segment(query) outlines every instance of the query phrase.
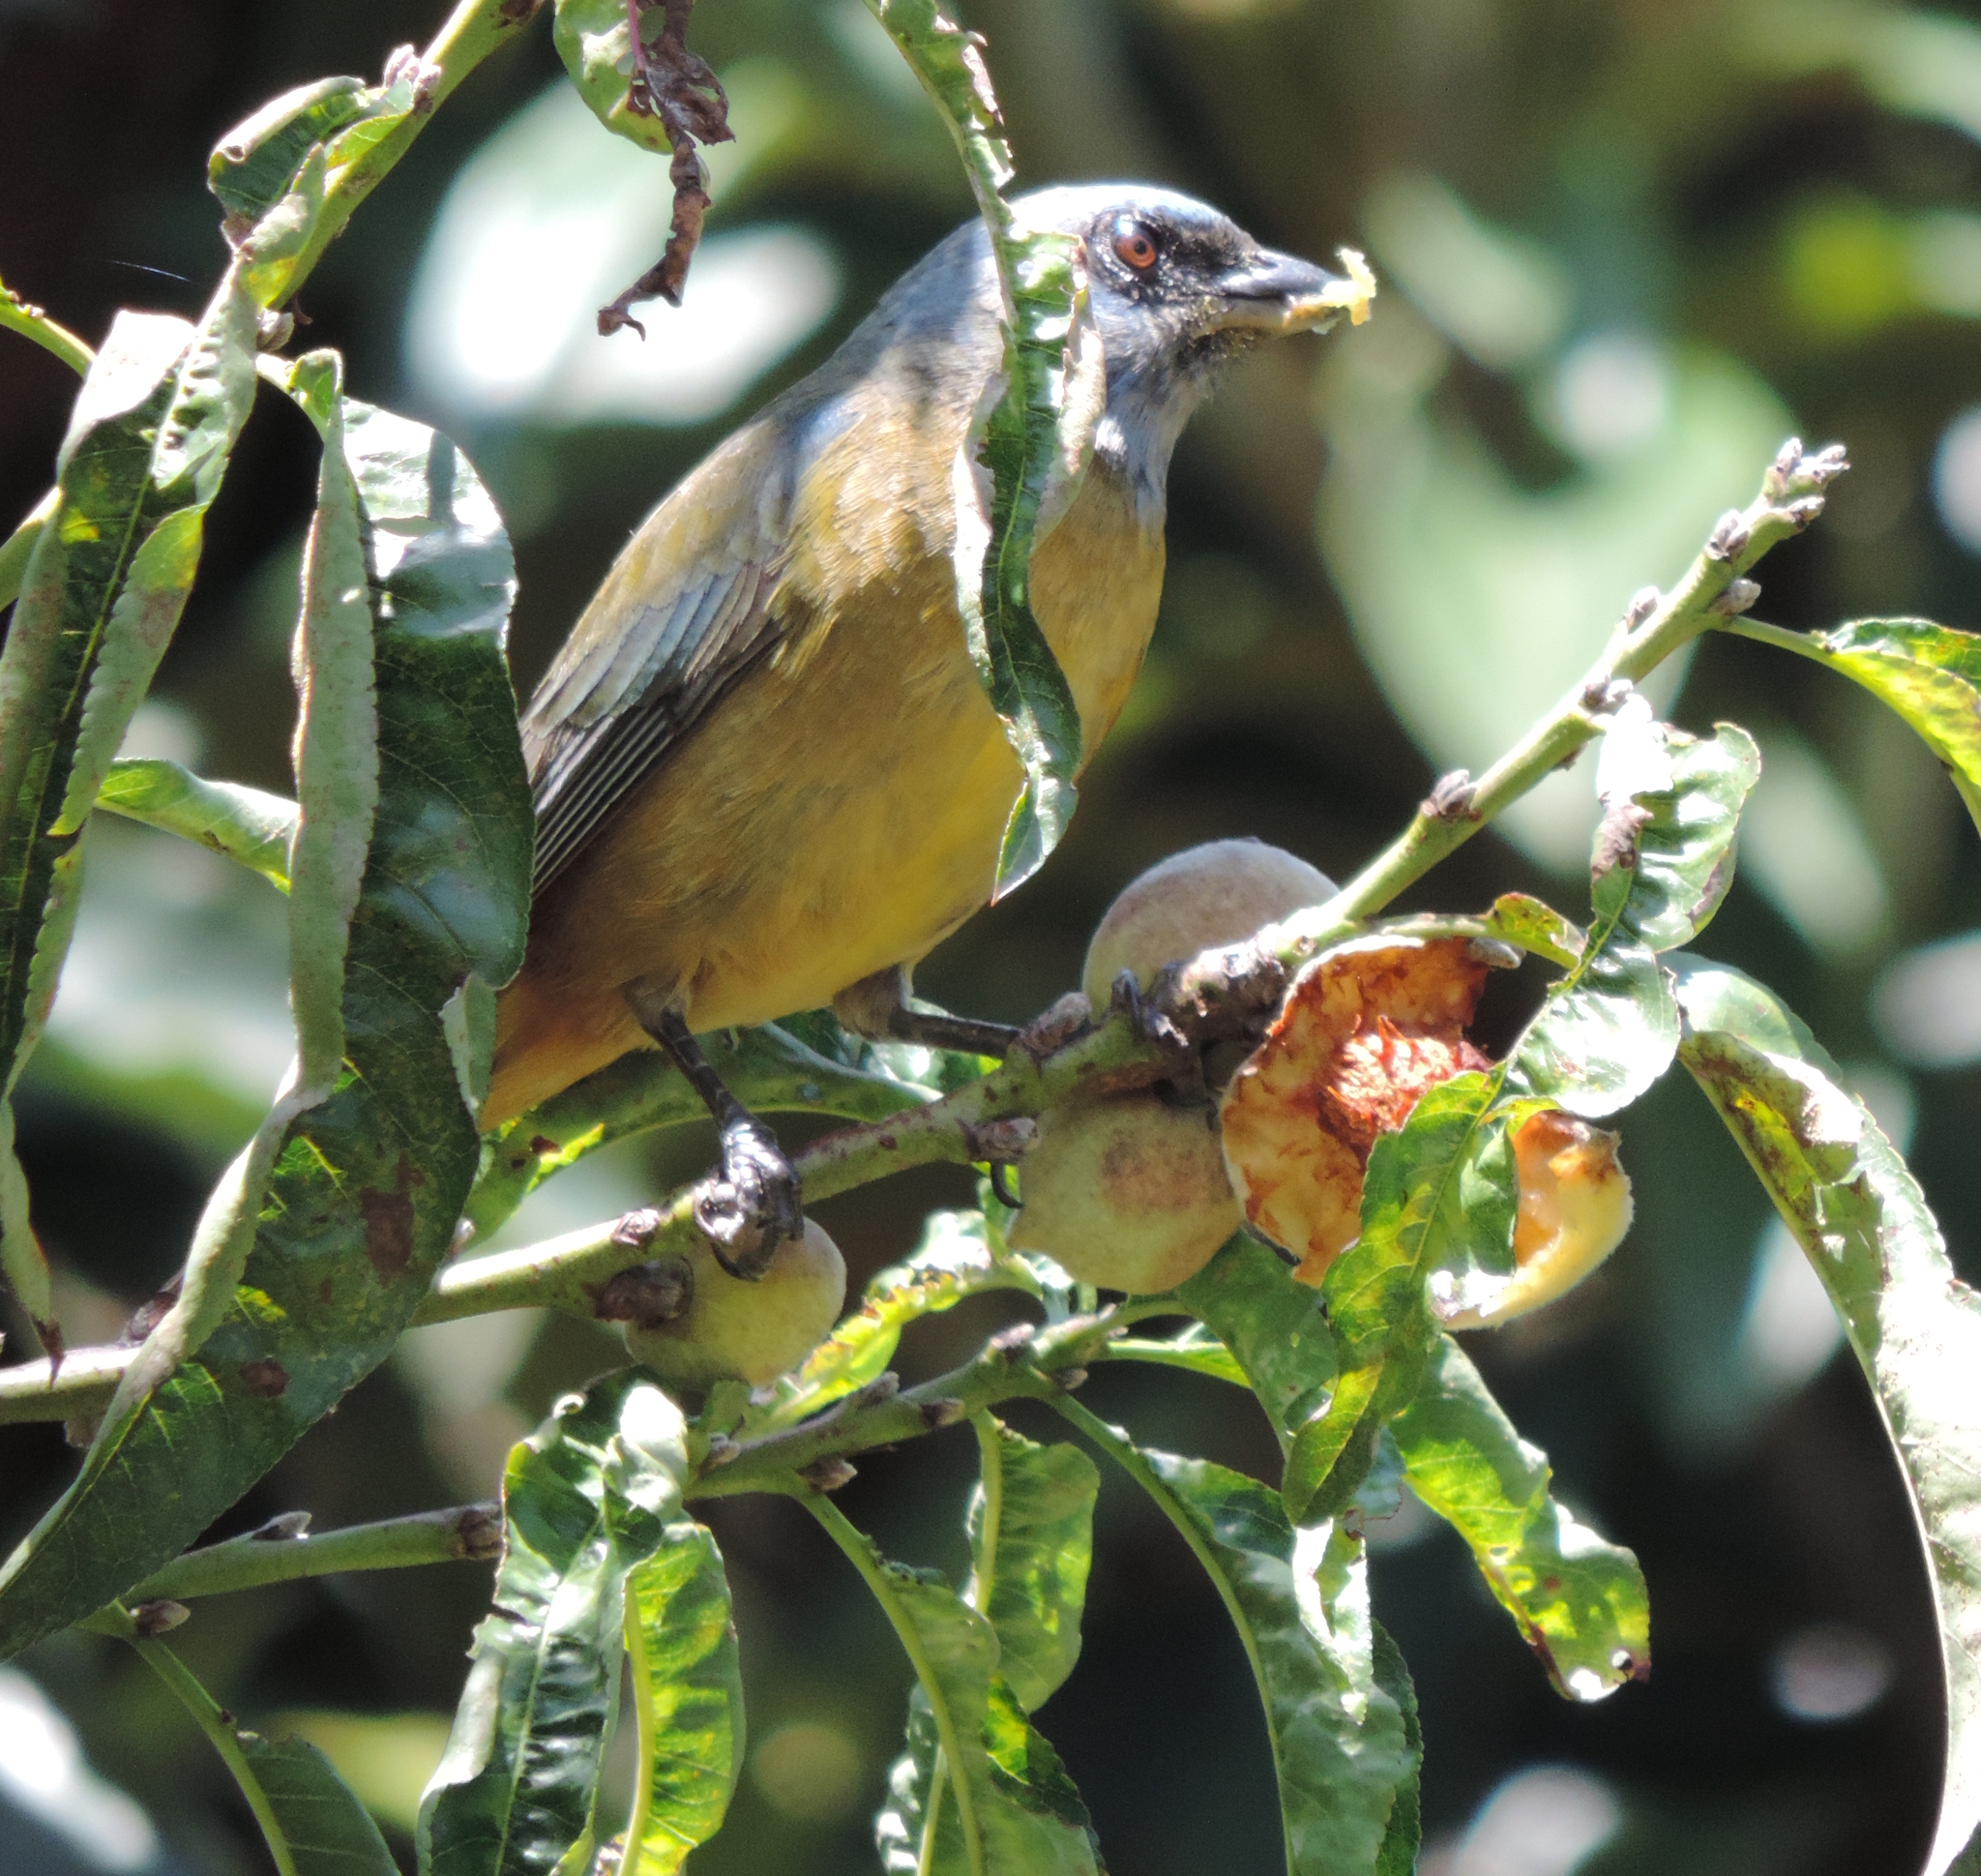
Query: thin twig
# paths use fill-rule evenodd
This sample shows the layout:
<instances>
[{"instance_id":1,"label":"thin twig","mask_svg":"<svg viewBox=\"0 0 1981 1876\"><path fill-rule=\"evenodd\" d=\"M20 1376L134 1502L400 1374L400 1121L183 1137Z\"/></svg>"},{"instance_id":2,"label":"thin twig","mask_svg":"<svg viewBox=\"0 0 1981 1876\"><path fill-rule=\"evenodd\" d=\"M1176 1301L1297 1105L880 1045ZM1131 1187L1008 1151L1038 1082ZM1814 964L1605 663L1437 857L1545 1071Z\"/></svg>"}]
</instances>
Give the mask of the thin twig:
<instances>
[{"instance_id":1,"label":"thin twig","mask_svg":"<svg viewBox=\"0 0 1981 1876\"><path fill-rule=\"evenodd\" d=\"M229 1717L168 1646L130 1631L125 1637L195 1720L227 1766L261 1831L279 1876L298 1876L294 1854L260 1779L247 1758L238 1734Z\"/></svg>"},{"instance_id":2,"label":"thin twig","mask_svg":"<svg viewBox=\"0 0 1981 1876\"><path fill-rule=\"evenodd\" d=\"M0 283L0 329L11 330L35 342L82 376L87 373L97 354L84 341L48 317L41 307L28 303L19 295Z\"/></svg>"},{"instance_id":3,"label":"thin twig","mask_svg":"<svg viewBox=\"0 0 1981 1876\"><path fill-rule=\"evenodd\" d=\"M461 0L419 57L417 98L413 109L384 136L330 177L321 209L293 265L278 305L292 299L359 205L404 155L439 104L483 59L517 36L537 11L538 0Z\"/></svg>"},{"instance_id":4,"label":"thin twig","mask_svg":"<svg viewBox=\"0 0 1981 1876\"><path fill-rule=\"evenodd\" d=\"M1840 451L1805 458L1792 440L1776 460L1755 503L1721 519L1706 549L1669 596L1648 592L1633 604L1585 679L1478 781L1425 806L1403 834L1328 904L1263 931L1254 944L1217 948L1168 973L1167 1008L1211 1034L1219 1022L1237 1025L1286 972L1344 938L1597 735L1627 689L1711 625L1769 638L1777 630L1716 615L1712 606L1769 548L1804 529L1822 508L1821 489L1844 467ZM1173 1044L1190 1038L1168 1017L1170 1049L1125 1013L1115 1013L1038 1061L1020 1045L993 1074L938 1101L900 1117L826 1135L793 1159L810 1199L821 1199L920 1164L975 1161L977 1129L990 1120L1037 1114L1073 1096L1124 1090L1158 1081L1174 1070ZM691 1189L644 1215L634 1238L617 1219L511 1253L464 1261L443 1269L415 1320L424 1323L542 1303L588 1315L594 1291L620 1269L688 1242L694 1229ZM102 1405L130 1354L122 1350L83 1350L71 1354L58 1377L42 1361L0 1370L0 1421L65 1418Z\"/></svg>"},{"instance_id":5,"label":"thin twig","mask_svg":"<svg viewBox=\"0 0 1981 1876\"><path fill-rule=\"evenodd\" d=\"M502 1524L499 1504L476 1504L374 1522L312 1535L293 1534L282 1519L256 1532L185 1553L131 1590L124 1599L130 1603L194 1598L326 1574L458 1561L487 1562L500 1555Z\"/></svg>"}]
</instances>

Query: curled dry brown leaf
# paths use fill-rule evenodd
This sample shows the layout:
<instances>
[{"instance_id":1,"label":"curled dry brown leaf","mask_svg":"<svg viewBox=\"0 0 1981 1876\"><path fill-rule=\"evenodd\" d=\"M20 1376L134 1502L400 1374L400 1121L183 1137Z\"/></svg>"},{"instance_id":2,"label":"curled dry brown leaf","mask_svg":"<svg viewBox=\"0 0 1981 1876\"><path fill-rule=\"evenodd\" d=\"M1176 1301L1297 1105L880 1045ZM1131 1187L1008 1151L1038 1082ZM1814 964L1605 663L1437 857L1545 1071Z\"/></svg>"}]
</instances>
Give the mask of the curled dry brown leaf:
<instances>
[{"instance_id":1,"label":"curled dry brown leaf","mask_svg":"<svg viewBox=\"0 0 1981 1876\"><path fill-rule=\"evenodd\" d=\"M687 48L686 34L695 0L625 0L633 52L627 105L636 114L659 118L673 149L668 176L674 192L670 232L661 259L597 314L602 337L628 326L645 338L645 326L630 314L630 306L658 296L677 308L711 201L707 189L707 172L695 146L732 140L725 94L710 66ZM652 31L656 14L660 30Z\"/></svg>"}]
</instances>

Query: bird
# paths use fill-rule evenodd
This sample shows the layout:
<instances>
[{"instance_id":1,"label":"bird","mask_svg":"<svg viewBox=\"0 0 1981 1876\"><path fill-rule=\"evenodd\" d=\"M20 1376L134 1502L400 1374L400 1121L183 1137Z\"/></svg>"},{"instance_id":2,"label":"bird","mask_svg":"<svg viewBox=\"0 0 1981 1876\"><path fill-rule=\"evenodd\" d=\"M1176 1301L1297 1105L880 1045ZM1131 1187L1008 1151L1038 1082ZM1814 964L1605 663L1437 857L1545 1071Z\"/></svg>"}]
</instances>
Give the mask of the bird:
<instances>
[{"instance_id":1,"label":"bird","mask_svg":"<svg viewBox=\"0 0 1981 1876\"><path fill-rule=\"evenodd\" d=\"M751 417L665 497L633 535L536 689L520 722L537 822L532 911L524 966L498 997L496 1051L481 1125L493 1129L634 1049L659 1046L681 1068L719 1122L721 1167L697 1192L695 1215L724 1266L753 1277L803 1224L798 1181L771 1133L726 1089L694 1036L830 1005L857 1031L966 1041L990 1028L909 1010L912 967L992 897L1002 832L1025 776L972 664L957 596L957 463L1002 355L999 283L982 218L955 231L900 279L826 362ZM1266 248L1214 207L1161 187L1114 182L1052 187L1014 198L1014 220L1082 243L1089 310L1105 366L1105 399L1079 491L1033 546L1029 604L1071 686L1089 756L1121 711L1153 632L1162 584L1167 474L1177 436L1230 357L1277 334L1328 325L1355 290L1316 264Z\"/></svg>"}]
</instances>

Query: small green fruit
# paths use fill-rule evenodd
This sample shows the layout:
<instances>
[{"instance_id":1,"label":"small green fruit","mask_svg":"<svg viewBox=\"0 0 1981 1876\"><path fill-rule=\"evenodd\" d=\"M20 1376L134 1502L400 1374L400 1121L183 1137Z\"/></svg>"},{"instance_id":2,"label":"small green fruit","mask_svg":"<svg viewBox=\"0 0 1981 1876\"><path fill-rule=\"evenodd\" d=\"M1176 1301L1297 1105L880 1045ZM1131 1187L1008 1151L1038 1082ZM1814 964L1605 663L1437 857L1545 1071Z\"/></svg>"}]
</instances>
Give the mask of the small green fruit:
<instances>
[{"instance_id":1,"label":"small green fruit","mask_svg":"<svg viewBox=\"0 0 1981 1876\"><path fill-rule=\"evenodd\" d=\"M1023 1207L1008 1235L1014 1247L1047 1252L1079 1281L1139 1295L1166 1291L1199 1271L1243 1221L1226 1171L1214 1112L1175 1108L1149 1094L1111 1096L1053 1110L1041 1117L1039 1138L1020 1163Z\"/></svg>"},{"instance_id":2,"label":"small green fruit","mask_svg":"<svg viewBox=\"0 0 1981 1876\"><path fill-rule=\"evenodd\" d=\"M1097 1012L1107 1007L1115 977L1131 969L1145 990L1163 966L1248 938L1265 925L1335 897L1338 889L1326 876L1293 854L1251 838L1209 842L1171 855L1138 876L1114 900L1092 936L1080 987Z\"/></svg>"},{"instance_id":3,"label":"small green fruit","mask_svg":"<svg viewBox=\"0 0 1981 1876\"><path fill-rule=\"evenodd\" d=\"M624 1333L630 1355L666 1383L698 1386L735 1378L760 1386L798 1365L831 1331L844 1301L845 1266L838 1247L824 1230L808 1217L803 1237L780 1243L763 1277L754 1283L730 1276L698 1241L687 1254L692 1267L693 1295L684 1315L650 1328L628 1323Z\"/></svg>"}]
</instances>

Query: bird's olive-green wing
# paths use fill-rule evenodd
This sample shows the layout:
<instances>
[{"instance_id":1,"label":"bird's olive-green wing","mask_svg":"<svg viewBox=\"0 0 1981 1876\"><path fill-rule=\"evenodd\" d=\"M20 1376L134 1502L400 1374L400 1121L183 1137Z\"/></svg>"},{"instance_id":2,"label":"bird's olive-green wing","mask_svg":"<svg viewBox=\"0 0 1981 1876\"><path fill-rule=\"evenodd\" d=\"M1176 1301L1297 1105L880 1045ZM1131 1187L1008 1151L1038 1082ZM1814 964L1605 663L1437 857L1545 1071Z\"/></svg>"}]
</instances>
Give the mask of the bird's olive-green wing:
<instances>
[{"instance_id":1,"label":"bird's olive-green wing","mask_svg":"<svg viewBox=\"0 0 1981 1876\"><path fill-rule=\"evenodd\" d=\"M661 764L713 701L774 648L783 634L772 602L789 533L794 480L792 455L770 427L757 425L741 432L697 469L651 515L619 558L532 699L521 727L538 821L534 885L541 892L579 852L618 803Z\"/></svg>"}]
</instances>

